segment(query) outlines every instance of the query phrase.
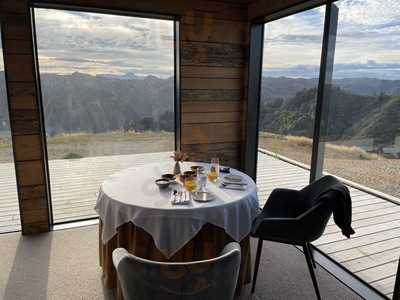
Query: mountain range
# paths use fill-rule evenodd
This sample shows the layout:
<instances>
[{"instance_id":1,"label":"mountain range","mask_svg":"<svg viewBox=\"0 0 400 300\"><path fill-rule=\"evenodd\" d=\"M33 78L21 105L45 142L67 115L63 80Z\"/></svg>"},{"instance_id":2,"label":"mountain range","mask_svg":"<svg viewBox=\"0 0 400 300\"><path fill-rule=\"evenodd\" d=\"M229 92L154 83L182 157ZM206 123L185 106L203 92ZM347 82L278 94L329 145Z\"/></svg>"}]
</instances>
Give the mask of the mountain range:
<instances>
[{"instance_id":1,"label":"mountain range","mask_svg":"<svg viewBox=\"0 0 400 300\"><path fill-rule=\"evenodd\" d=\"M314 78L309 79L303 78L275 77L263 77L262 81L261 102L267 102L279 98L287 99L294 96L299 92L305 89L316 88L318 85L318 79ZM347 78L345 79L339 79L333 80L333 85L340 87L343 90L354 94L368 96L377 96L383 93L389 95L400 96L400 80L384 80L373 78Z\"/></svg>"},{"instance_id":2,"label":"mountain range","mask_svg":"<svg viewBox=\"0 0 400 300\"><path fill-rule=\"evenodd\" d=\"M125 129L146 130L173 130L174 88L174 78L159 78L155 76L138 76L132 73L117 76L104 74L95 76L81 73L74 73L69 75L41 74L41 83L46 130L48 134L85 131L94 133ZM337 140L347 138L373 138L378 147L390 144L396 136L400 134L400 80L384 80L368 78L334 79L329 111L327 134L330 140ZM260 130L283 134L293 134L307 136L312 136L315 113L317 79L277 77L263 77L262 82L262 90L260 120ZM4 79L4 72L0 72L0 130L7 130L9 126L8 122L7 107Z\"/></svg>"}]
</instances>

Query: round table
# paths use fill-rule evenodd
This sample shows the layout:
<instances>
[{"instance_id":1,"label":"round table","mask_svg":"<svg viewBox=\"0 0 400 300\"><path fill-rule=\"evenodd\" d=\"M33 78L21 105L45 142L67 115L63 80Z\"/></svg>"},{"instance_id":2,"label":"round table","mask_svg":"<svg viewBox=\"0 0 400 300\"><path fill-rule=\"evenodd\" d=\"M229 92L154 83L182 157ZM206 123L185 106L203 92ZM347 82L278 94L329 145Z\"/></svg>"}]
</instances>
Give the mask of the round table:
<instances>
[{"instance_id":1,"label":"round table","mask_svg":"<svg viewBox=\"0 0 400 300\"><path fill-rule=\"evenodd\" d=\"M161 261L190 261L210 258L217 256L227 242L234 241L240 242L242 249L242 261L238 287L239 292L241 285L250 281L250 254L249 235L252 222L260 210L254 181L243 173L231 168L231 174L239 174L247 184L246 191L221 189L218 184L207 182L207 191L213 194L215 200L205 203L191 201L189 205L171 205L171 192L175 187L160 190L153 182L164 173L171 173L173 166L173 162L166 162L146 165L125 169L112 175L103 182L95 208L100 218L99 238L100 258L100 263L103 269L103 281L106 287L112 288L118 287L115 269L112 264L111 255L113 250L118 247L123 247L133 254L149 259ZM182 166L183 171L189 170L191 165L202 165L208 170L209 164L184 162ZM221 172L220 181L225 176ZM122 294L118 293L120 299Z\"/></svg>"}]
</instances>

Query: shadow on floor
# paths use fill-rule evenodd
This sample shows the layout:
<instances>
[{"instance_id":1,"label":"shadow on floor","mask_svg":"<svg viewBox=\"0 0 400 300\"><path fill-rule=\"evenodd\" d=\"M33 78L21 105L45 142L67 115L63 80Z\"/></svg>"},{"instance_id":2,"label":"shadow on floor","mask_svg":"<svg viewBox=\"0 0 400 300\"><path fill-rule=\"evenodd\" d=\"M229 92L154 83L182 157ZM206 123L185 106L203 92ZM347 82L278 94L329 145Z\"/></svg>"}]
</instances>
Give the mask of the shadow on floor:
<instances>
[{"instance_id":1,"label":"shadow on floor","mask_svg":"<svg viewBox=\"0 0 400 300\"><path fill-rule=\"evenodd\" d=\"M52 239L52 234L42 234L34 236L20 236L14 259L7 283L4 292L4 299L23 299L28 295L35 295L35 299L47 299L48 277Z\"/></svg>"}]
</instances>

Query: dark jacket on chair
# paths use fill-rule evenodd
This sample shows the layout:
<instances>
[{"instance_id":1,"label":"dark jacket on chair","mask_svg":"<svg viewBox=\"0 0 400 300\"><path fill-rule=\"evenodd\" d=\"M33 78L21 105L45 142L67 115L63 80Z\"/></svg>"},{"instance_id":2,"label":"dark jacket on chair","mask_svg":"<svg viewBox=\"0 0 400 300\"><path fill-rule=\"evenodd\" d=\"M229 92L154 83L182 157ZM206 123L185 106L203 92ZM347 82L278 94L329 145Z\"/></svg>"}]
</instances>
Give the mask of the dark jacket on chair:
<instances>
[{"instance_id":1,"label":"dark jacket on chair","mask_svg":"<svg viewBox=\"0 0 400 300\"><path fill-rule=\"evenodd\" d=\"M307 194L309 198L311 195L311 204L322 201L326 201L332 209L335 224L341 229L343 234L348 238L355 233L351 226L352 218L352 205L349 189L334 177L329 175L323 177L314 183L301 190L301 192Z\"/></svg>"}]
</instances>

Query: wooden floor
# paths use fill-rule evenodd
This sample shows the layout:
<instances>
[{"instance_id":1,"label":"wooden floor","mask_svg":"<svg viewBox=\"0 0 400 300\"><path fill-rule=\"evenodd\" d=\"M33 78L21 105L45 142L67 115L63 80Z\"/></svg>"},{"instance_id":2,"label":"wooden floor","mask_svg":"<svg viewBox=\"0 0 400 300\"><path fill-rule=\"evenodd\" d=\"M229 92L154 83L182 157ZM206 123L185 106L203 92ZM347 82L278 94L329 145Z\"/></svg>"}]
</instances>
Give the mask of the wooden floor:
<instances>
[{"instance_id":1,"label":"wooden floor","mask_svg":"<svg viewBox=\"0 0 400 300\"><path fill-rule=\"evenodd\" d=\"M398 259L400 255L400 206L356 189L350 187L353 203L353 224L356 234L350 239L346 239L335 224L331 220L323 237L313 244L390 298L393 291ZM49 162L54 218L56 222L62 222L97 216L93 209L95 204L98 190L101 183L107 176L119 170L132 166L139 166L151 162L170 160L169 153L156 153L86 158L75 160L54 160ZM308 184L309 178L309 171L275 158L266 154L259 153L257 183L259 191L260 205L264 204L273 189L279 187L299 189ZM1 164L0 171L0 232L20 230L19 216L13 164Z\"/></svg>"}]
</instances>

